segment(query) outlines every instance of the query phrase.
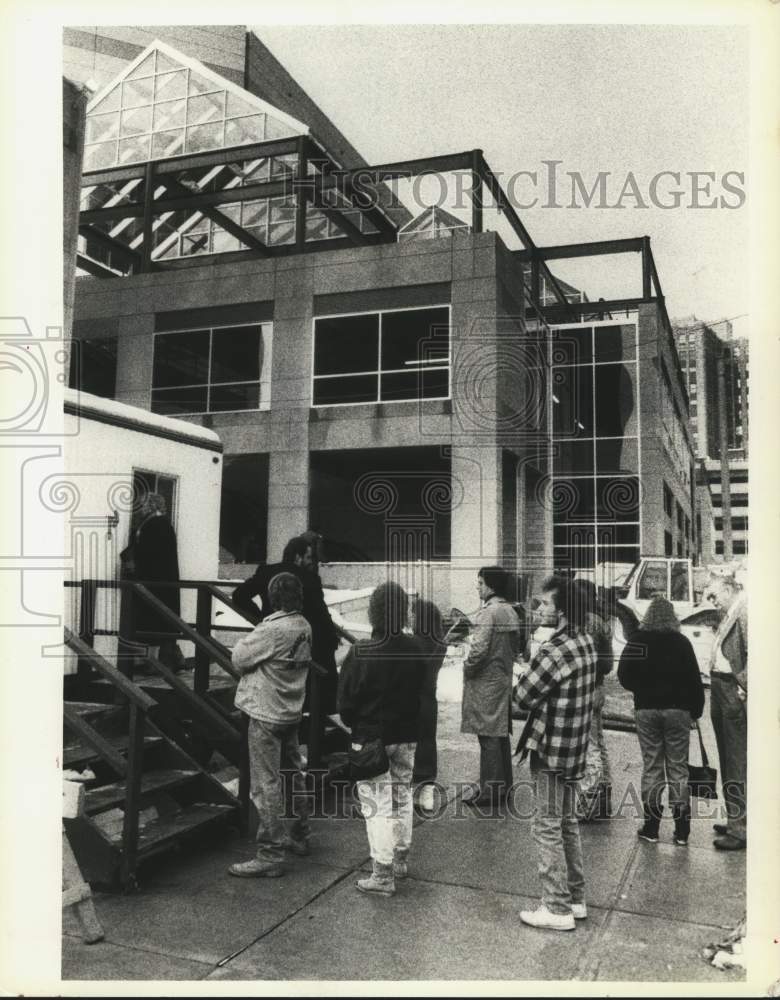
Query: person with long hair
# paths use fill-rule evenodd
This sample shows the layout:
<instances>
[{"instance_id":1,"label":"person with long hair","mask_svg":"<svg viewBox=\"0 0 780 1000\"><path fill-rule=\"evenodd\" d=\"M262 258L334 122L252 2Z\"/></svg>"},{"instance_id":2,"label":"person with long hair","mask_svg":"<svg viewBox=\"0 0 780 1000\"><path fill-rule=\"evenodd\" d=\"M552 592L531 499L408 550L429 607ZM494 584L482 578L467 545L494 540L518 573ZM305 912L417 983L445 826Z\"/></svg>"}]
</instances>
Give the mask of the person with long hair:
<instances>
[{"instance_id":1,"label":"person with long hair","mask_svg":"<svg viewBox=\"0 0 780 1000\"><path fill-rule=\"evenodd\" d=\"M672 604L660 595L650 602L640 627L629 639L620 660L618 678L622 686L633 693L637 733L643 761L641 788L644 822L637 835L642 839L655 844L658 840L663 808L661 801L666 785L674 823L674 842L682 847L687 844L690 831L690 810L688 780L688 762L691 721L701 717L704 706L704 691L696 656L690 641L682 634Z\"/></svg>"},{"instance_id":2,"label":"person with long hair","mask_svg":"<svg viewBox=\"0 0 780 1000\"><path fill-rule=\"evenodd\" d=\"M365 819L372 864L372 874L355 885L360 892L388 896L395 892L395 880L407 876L407 861L412 839L413 805L411 783L418 732L421 690L425 669L421 648L417 640L403 632L408 622L408 597L402 587L393 581L377 586L369 598L368 615L372 633L370 640L360 640L350 648L339 675L338 708L341 718L351 728L353 748L361 748L371 740L381 739L390 762L387 771L371 779L357 781L357 793Z\"/></svg>"}]
</instances>

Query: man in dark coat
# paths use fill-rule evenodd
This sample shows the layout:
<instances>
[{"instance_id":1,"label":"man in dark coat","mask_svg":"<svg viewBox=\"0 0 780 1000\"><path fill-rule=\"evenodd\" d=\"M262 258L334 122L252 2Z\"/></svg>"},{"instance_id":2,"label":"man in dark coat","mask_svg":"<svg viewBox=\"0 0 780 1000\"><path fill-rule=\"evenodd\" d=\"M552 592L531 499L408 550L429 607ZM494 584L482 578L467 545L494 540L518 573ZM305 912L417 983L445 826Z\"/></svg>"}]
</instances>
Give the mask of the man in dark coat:
<instances>
[{"instance_id":1,"label":"man in dark coat","mask_svg":"<svg viewBox=\"0 0 780 1000\"><path fill-rule=\"evenodd\" d=\"M321 696L323 709L327 714L335 711L338 676L334 653L342 637L351 642L355 641L353 636L333 622L325 602L321 580L314 570L314 550L311 540L303 535L290 540L285 547L281 563L264 566L258 566L253 576L238 586L232 595L234 603L256 624L272 613L268 592L268 583L279 572L290 572L300 580L303 590L303 604L302 613L312 628L312 660L328 671L327 679L323 678ZM260 596L263 610L259 610L253 598Z\"/></svg>"},{"instance_id":2,"label":"man in dark coat","mask_svg":"<svg viewBox=\"0 0 780 1000\"><path fill-rule=\"evenodd\" d=\"M154 587L153 581L178 582L180 578L175 531L166 513L166 502L164 497L156 493L146 495L142 509L142 520L135 533L133 552L136 579L143 583L149 582L147 589L176 615L180 616L180 595L178 587ZM145 633L177 634L175 629L165 617L140 596L134 600L134 630L142 640ZM147 640L152 645L159 643L158 659L176 671L184 668L184 658L174 638L160 638L156 635Z\"/></svg>"}]
</instances>

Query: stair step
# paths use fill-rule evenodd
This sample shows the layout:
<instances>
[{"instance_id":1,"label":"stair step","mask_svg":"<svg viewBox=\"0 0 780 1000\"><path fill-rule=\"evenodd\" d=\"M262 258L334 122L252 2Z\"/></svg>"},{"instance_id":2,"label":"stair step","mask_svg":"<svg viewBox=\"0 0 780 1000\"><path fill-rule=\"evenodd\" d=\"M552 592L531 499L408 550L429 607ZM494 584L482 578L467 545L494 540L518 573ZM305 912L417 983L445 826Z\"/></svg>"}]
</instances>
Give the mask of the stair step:
<instances>
[{"instance_id":1,"label":"stair step","mask_svg":"<svg viewBox=\"0 0 780 1000\"><path fill-rule=\"evenodd\" d=\"M98 702L86 702L66 700L67 706L77 714L84 717L107 714L117 711L117 705Z\"/></svg>"},{"instance_id":2,"label":"stair step","mask_svg":"<svg viewBox=\"0 0 780 1000\"><path fill-rule=\"evenodd\" d=\"M69 769L74 769L101 759L100 753L81 743L74 743L64 746L63 751L63 767ZM121 752L127 752L129 738L127 734L105 737L104 738L113 748ZM163 740L161 736L144 736L144 749L161 744Z\"/></svg>"},{"instance_id":3,"label":"stair step","mask_svg":"<svg viewBox=\"0 0 780 1000\"><path fill-rule=\"evenodd\" d=\"M85 798L85 810L87 814L93 815L124 804L126 795L126 783L122 781L87 790ZM141 794L172 788L184 783L200 772L192 770L162 769L149 772L141 776Z\"/></svg>"},{"instance_id":4,"label":"stair step","mask_svg":"<svg viewBox=\"0 0 780 1000\"><path fill-rule=\"evenodd\" d=\"M236 812L236 807L228 804L204 803L197 803L182 810L151 821L140 830L138 838L138 856L146 855L171 845L185 835L212 824ZM121 831L112 839L115 845L121 847Z\"/></svg>"}]
</instances>

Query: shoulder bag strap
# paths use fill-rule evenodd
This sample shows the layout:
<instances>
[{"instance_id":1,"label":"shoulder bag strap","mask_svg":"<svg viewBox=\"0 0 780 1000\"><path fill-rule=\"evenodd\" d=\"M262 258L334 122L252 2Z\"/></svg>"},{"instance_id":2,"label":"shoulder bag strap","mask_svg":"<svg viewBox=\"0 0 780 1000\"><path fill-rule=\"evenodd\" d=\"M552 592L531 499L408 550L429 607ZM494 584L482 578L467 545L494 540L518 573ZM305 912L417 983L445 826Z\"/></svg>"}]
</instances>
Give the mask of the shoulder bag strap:
<instances>
[{"instance_id":1,"label":"shoulder bag strap","mask_svg":"<svg viewBox=\"0 0 780 1000\"><path fill-rule=\"evenodd\" d=\"M699 740L702 764L704 767L708 767L709 763L698 721L696 719L695 725Z\"/></svg>"}]
</instances>

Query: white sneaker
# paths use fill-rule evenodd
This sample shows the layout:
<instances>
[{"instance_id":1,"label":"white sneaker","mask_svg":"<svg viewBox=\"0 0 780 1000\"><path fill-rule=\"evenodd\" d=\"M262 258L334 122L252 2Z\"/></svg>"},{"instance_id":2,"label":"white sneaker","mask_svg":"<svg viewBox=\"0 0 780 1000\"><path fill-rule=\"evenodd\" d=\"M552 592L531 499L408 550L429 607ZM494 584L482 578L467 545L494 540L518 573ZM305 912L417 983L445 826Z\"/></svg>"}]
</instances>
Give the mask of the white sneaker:
<instances>
[{"instance_id":1,"label":"white sneaker","mask_svg":"<svg viewBox=\"0 0 780 1000\"><path fill-rule=\"evenodd\" d=\"M586 919L588 915L587 911L587 907L585 903L572 903L572 915L576 921Z\"/></svg>"},{"instance_id":2,"label":"white sneaker","mask_svg":"<svg viewBox=\"0 0 780 1000\"><path fill-rule=\"evenodd\" d=\"M425 784L419 792L418 803L419 808L424 811L432 811L435 809L434 786L431 784Z\"/></svg>"},{"instance_id":3,"label":"white sneaker","mask_svg":"<svg viewBox=\"0 0 780 1000\"><path fill-rule=\"evenodd\" d=\"M520 916L521 921L531 926L541 928L562 931L572 931L576 928L573 913L557 914L550 911L543 903L535 911L527 910L521 911Z\"/></svg>"}]
</instances>

